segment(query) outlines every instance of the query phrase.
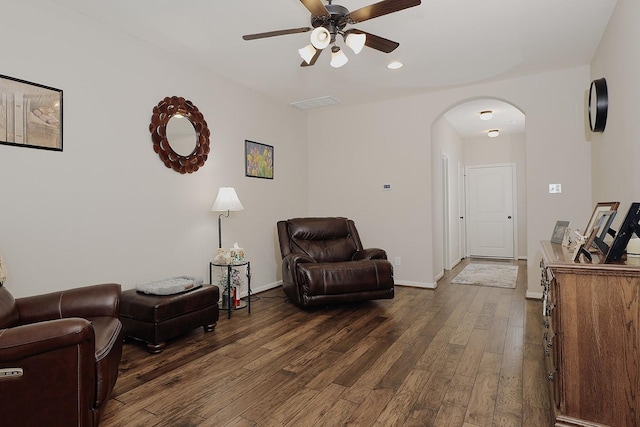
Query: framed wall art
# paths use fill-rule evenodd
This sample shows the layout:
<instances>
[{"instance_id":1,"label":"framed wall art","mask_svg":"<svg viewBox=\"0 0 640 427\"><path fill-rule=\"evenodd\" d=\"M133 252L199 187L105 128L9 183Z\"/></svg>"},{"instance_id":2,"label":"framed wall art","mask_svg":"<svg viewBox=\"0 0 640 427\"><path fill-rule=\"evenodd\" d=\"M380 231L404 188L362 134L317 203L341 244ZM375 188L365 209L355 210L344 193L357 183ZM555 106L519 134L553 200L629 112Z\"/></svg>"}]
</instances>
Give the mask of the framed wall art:
<instances>
[{"instance_id":1,"label":"framed wall art","mask_svg":"<svg viewBox=\"0 0 640 427\"><path fill-rule=\"evenodd\" d=\"M245 175L248 177L252 177L269 179L273 179L274 175L274 147L269 145L263 144L256 142L245 140Z\"/></svg>"},{"instance_id":2,"label":"framed wall art","mask_svg":"<svg viewBox=\"0 0 640 427\"><path fill-rule=\"evenodd\" d=\"M58 89L6 76L0 75L0 144L45 149L49 150L62 151L62 111L63 91Z\"/></svg>"}]
</instances>

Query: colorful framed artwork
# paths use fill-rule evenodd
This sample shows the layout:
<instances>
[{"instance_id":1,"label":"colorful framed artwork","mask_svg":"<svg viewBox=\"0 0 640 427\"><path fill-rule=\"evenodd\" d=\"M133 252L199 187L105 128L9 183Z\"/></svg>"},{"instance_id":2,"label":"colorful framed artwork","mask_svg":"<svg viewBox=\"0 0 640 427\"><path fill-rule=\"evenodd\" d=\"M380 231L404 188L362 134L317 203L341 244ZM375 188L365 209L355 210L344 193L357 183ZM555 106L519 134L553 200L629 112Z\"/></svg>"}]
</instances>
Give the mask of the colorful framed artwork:
<instances>
[{"instance_id":1,"label":"colorful framed artwork","mask_svg":"<svg viewBox=\"0 0 640 427\"><path fill-rule=\"evenodd\" d=\"M245 140L245 176L250 177L269 179L273 179L274 175L274 147L272 146L256 142Z\"/></svg>"},{"instance_id":2,"label":"colorful framed artwork","mask_svg":"<svg viewBox=\"0 0 640 427\"><path fill-rule=\"evenodd\" d=\"M58 89L6 76L0 75L0 144L43 149L58 151L62 151L62 111L63 91Z\"/></svg>"}]
</instances>

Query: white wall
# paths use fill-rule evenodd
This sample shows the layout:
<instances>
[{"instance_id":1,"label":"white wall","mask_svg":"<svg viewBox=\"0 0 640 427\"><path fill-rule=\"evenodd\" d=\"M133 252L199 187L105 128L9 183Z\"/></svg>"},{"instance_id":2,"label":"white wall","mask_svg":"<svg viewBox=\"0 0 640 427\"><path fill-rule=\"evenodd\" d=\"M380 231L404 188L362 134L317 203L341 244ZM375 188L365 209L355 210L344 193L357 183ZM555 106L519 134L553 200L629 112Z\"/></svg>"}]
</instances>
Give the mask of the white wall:
<instances>
[{"instance_id":1,"label":"white wall","mask_svg":"<svg viewBox=\"0 0 640 427\"><path fill-rule=\"evenodd\" d=\"M589 133L593 151L592 164L593 202L604 201L621 201L619 213L614 224L614 228L619 224L629 208L630 203L640 201L640 128L639 124L640 110L640 51L638 44L640 37L640 2L633 0L618 0L617 4L591 64L591 79L605 77L607 81L609 102L608 114L606 127L603 133Z\"/></svg>"},{"instance_id":2,"label":"white wall","mask_svg":"<svg viewBox=\"0 0 640 427\"><path fill-rule=\"evenodd\" d=\"M208 263L217 249L217 216L209 210L220 186L234 186L245 208L223 220L223 246L238 241L252 262L254 289L273 285L279 277L279 251L275 235L275 221L284 218L307 213L306 132L305 113L276 103L128 36L48 2L2 2L4 44L1 73L64 90L64 152L57 152L0 145L0 247L10 271L6 285L16 297L102 282L120 282L126 290L138 283L179 275L194 275L208 278ZM165 96L184 96L201 109L211 131L211 152L205 166L193 174L182 175L165 167L153 150L148 129L153 107ZM274 145L275 180L244 177L244 139Z\"/></svg>"},{"instance_id":3,"label":"white wall","mask_svg":"<svg viewBox=\"0 0 640 427\"><path fill-rule=\"evenodd\" d=\"M395 269L397 281L433 285L437 273L433 261L431 224L436 210L432 207L431 174L431 125L443 112L465 100L483 97L497 98L515 105L526 115L527 233L527 248L529 271L529 296L540 295L538 263L540 258L539 240L548 240L557 219L585 220L585 212L591 211L590 150L584 134L584 91L589 82L589 69L585 66L521 78L468 86L410 97L351 107L342 107L319 110L309 114L309 206L311 214L338 214L352 217L358 226L365 245L382 247L388 251L391 259L401 255L403 264ZM549 183L562 183L564 193L557 195L547 194ZM383 193L381 185L386 182L392 183L394 190Z\"/></svg>"},{"instance_id":4,"label":"white wall","mask_svg":"<svg viewBox=\"0 0 640 427\"><path fill-rule=\"evenodd\" d=\"M458 186L458 165L462 161L462 146L463 140L443 115L431 126L432 144L432 187L433 193L432 202L433 222L434 226L433 231L433 261L435 277L441 277L446 269L451 269L460 259L460 254L458 246L459 239L458 226L459 209ZM449 228L444 225L444 208L445 200L442 165L442 156L448 160L449 170L447 175L449 183L448 211L449 215ZM444 249L444 236L447 231L449 235L449 265L445 265Z\"/></svg>"},{"instance_id":5,"label":"white wall","mask_svg":"<svg viewBox=\"0 0 640 427\"><path fill-rule=\"evenodd\" d=\"M526 154L525 133L517 134L502 134L495 138L482 137L474 138L465 138L462 145L463 161L467 167L486 164L507 163L514 163L516 167L516 190L517 194L516 217L517 221L516 228L518 238L517 255L519 259L527 259L527 202L526 183Z\"/></svg>"}]
</instances>

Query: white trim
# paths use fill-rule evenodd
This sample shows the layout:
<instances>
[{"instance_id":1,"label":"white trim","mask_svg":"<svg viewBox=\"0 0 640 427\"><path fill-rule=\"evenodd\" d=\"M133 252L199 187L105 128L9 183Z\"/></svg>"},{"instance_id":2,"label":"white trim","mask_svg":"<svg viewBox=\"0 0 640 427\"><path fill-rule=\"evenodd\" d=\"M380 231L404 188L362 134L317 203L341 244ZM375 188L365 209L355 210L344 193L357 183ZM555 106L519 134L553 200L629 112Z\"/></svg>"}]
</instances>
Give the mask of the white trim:
<instances>
[{"instance_id":1,"label":"white trim","mask_svg":"<svg viewBox=\"0 0 640 427\"><path fill-rule=\"evenodd\" d=\"M527 299L532 299L541 300L543 295L541 292L534 292L527 290L525 297Z\"/></svg>"},{"instance_id":2,"label":"white trim","mask_svg":"<svg viewBox=\"0 0 640 427\"><path fill-rule=\"evenodd\" d=\"M259 286L260 287L253 287L252 285L252 295L282 286L282 280L279 280L279 281ZM240 294L241 298L246 297L248 292L247 290L244 290L240 292Z\"/></svg>"},{"instance_id":3,"label":"white trim","mask_svg":"<svg viewBox=\"0 0 640 427\"><path fill-rule=\"evenodd\" d=\"M437 283L426 283L418 282L406 281L402 281L402 283L395 283L395 286L403 286L420 288L429 289L436 289L437 287Z\"/></svg>"}]
</instances>

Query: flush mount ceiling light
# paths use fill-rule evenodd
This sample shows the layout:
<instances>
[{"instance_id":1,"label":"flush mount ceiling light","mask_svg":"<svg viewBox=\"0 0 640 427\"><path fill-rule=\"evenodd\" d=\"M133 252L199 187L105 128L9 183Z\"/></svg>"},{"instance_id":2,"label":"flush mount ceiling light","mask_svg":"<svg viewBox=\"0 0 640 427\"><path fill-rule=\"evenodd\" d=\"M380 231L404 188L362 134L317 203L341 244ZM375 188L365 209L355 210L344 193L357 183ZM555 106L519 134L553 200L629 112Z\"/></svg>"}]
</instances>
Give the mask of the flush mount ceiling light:
<instances>
[{"instance_id":1,"label":"flush mount ceiling light","mask_svg":"<svg viewBox=\"0 0 640 427\"><path fill-rule=\"evenodd\" d=\"M493 118L493 112L490 110L484 110L486 111L482 111L478 114L480 114L480 119L483 120L489 120Z\"/></svg>"},{"instance_id":2,"label":"flush mount ceiling light","mask_svg":"<svg viewBox=\"0 0 640 427\"><path fill-rule=\"evenodd\" d=\"M399 43L353 28L346 29L347 25L351 25L420 5L422 0L382 0L351 12L346 7L332 3L333 0L299 0L311 14L310 26L290 29L243 35L243 40L253 40L284 35L311 32L311 44L297 50L304 61L299 65L303 67L314 65L323 50L331 45L331 66L339 67L345 64L348 60L342 49L336 45L338 35L341 35L345 43L357 55L365 46L386 53L390 53L398 47Z\"/></svg>"},{"instance_id":3,"label":"flush mount ceiling light","mask_svg":"<svg viewBox=\"0 0 640 427\"><path fill-rule=\"evenodd\" d=\"M403 63L402 63L398 61L391 61L387 66L388 69L390 69L394 70L399 69L403 67Z\"/></svg>"},{"instance_id":4,"label":"flush mount ceiling light","mask_svg":"<svg viewBox=\"0 0 640 427\"><path fill-rule=\"evenodd\" d=\"M499 130L495 129L494 129L487 131L487 136L491 138L494 138L499 136Z\"/></svg>"}]
</instances>

